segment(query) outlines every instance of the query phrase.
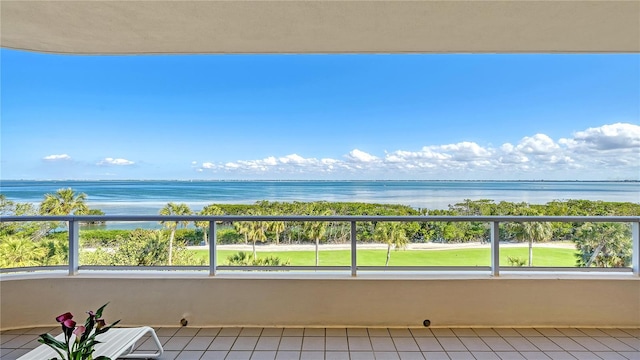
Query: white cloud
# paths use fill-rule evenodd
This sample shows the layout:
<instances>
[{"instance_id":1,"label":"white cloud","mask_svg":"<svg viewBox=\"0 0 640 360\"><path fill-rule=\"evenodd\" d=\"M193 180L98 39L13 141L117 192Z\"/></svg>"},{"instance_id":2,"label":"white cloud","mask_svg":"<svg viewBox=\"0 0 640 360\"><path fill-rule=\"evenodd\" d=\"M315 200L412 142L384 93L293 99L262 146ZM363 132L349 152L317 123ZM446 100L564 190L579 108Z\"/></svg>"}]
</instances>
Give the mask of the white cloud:
<instances>
[{"instance_id":1,"label":"white cloud","mask_svg":"<svg viewBox=\"0 0 640 360\"><path fill-rule=\"evenodd\" d=\"M516 150L523 153L535 155L541 155L548 154L552 153L558 149L559 147L550 137L544 134L537 134L532 137L524 137L516 147Z\"/></svg>"},{"instance_id":2,"label":"white cloud","mask_svg":"<svg viewBox=\"0 0 640 360\"><path fill-rule=\"evenodd\" d=\"M349 154L345 156L348 160L356 162L365 163L369 163L377 161L378 159L377 157L362 151L358 149L353 149Z\"/></svg>"},{"instance_id":3,"label":"white cloud","mask_svg":"<svg viewBox=\"0 0 640 360\"><path fill-rule=\"evenodd\" d=\"M602 150L629 149L640 148L640 126L627 123L616 123L594 128L588 128L588 130L576 132L573 139L561 139L560 141L568 147L575 148L580 148Z\"/></svg>"},{"instance_id":4,"label":"white cloud","mask_svg":"<svg viewBox=\"0 0 640 360\"><path fill-rule=\"evenodd\" d=\"M403 149L387 152L381 157L354 148L340 159L326 158L306 158L296 153L278 157L272 156L256 160L239 160L216 164L211 162L202 163L198 169L235 174L273 175L276 179L278 174L306 174L308 178L330 173L347 178L354 176L365 178L425 178L442 179L462 178L481 179L483 174L490 178L550 179L553 174L574 174L569 170L588 172L605 180L619 173L637 180L640 175L640 126L629 124L613 124L576 132L572 138L564 138L556 141L549 136L541 133L523 137L517 144L505 143L497 147L465 141L451 144L427 145L416 151ZM566 175L563 179L582 178L576 175Z\"/></svg>"},{"instance_id":5,"label":"white cloud","mask_svg":"<svg viewBox=\"0 0 640 360\"><path fill-rule=\"evenodd\" d=\"M69 155L65 154L52 154L54 155L49 155L44 157L43 160L50 161L58 161L71 160L71 158Z\"/></svg>"},{"instance_id":6,"label":"white cloud","mask_svg":"<svg viewBox=\"0 0 640 360\"><path fill-rule=\"evenodd\" d=\"M112 165L117 166L124 166L133 165L134 163L135 162L126 159L118 158L112 158L108 157L98 162L97 165L104 166L108 166Z\"/></svg>"}]
</instances>

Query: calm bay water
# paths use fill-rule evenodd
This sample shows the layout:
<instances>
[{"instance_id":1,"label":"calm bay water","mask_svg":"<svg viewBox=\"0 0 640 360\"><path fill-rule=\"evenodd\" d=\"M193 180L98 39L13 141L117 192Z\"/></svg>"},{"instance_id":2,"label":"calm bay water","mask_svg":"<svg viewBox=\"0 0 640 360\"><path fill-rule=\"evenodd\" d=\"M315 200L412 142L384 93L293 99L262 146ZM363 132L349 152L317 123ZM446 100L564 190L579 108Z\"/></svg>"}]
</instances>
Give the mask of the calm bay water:
<instances>
[{"instance_id":1,"label":"calm bay water","mask_svg":"<svg viewBox=\"0 0 640 360\"><path fill-rule=\"evenodd\" d=\"M512 181L20 181L0 181L0 192L11 201L40 203L46 193L52 193L61 188L71 187L77 192L86 193L89 207L100 209L109 215L155 215L167 202L185 202L196 212L210 203L226 203L249 204L262 200L290 202L295 201L332 201L404 204L416 208L445 209L450 205L466 200L491 199L497 201L526 202L540 204L555 200L581 199L640 203L640 182L567 182L545 181L536 182Z\"/></svg>"}]
</instances>

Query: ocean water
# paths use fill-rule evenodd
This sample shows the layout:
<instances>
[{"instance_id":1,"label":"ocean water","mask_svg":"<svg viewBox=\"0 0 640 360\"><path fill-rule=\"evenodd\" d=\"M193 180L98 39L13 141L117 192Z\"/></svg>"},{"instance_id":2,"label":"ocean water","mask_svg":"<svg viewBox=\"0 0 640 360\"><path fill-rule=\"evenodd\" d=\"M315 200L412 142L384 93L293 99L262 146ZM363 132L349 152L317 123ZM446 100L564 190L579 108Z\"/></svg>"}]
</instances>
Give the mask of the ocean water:
<instances>
[{"instance_id":1,"label":"ocean water","mask_svg":"<svg viewBox=\"0 0 640 360\"><path fill-rule=\"evenodd\" d=\"M87 194L87 202L90 207L100 209L109 215L156 215L167 202L185 202L195 212L212 203L250 204L262 200L290 202L295 201L330 201L402 204L416 208L445 209L451 204L462 202L466 199L476 200L483 199L541 204L555 200L581 199L640 203L640 182L514 181L28 181L8 180L0 182L0 192L10 200L20 202L40 203L46 193L52 193L61 188L72 187L75 191Z\"/></svg>"}]
</instances>

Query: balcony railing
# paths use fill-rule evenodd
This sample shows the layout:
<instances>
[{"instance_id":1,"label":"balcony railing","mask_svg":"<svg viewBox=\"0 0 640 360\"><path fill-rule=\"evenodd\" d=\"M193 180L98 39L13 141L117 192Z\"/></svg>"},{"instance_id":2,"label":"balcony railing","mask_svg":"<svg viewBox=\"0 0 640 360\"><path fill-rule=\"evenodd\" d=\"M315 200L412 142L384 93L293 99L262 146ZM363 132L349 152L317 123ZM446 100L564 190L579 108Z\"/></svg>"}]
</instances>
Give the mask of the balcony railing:
<instances>
[{"instance_id":1,"label":"balcony railing","mask_svg":"<svg viewBox=\"0 0 640 360\"><path fill-rule=\"evenodd\" d=\"M68 269L68 275L75 275L81 270L187 270L208 271L209 275L214 276L220 271L235 270L289 271L294 270L329 271L343 271L355 276L361 271L373 270L380 271L428 271L432 270L460 272L464 271L485 272L497 277L501 271L544 271L567 272L602 271L631 272L636 276L640 276L640 216L453 216L279 216L233 216L229 215L213 216L162 216L158 215L126 216L107 215L105 216L0 216L0 223L17 222L66 222L68 226L68 241L69 247L68 266L26 267L0 269L1 273L62 269ZM218 223L241 222L265 221L302 222L345 222L350 224L350 266L238 266L218 265L218 253L216 236ZM587 223L630 223L632 248L631 267L602 268L584 267L506 267L500 265L500 243L499 224L504 223L517 223L520 222ZM357 226L358 222L464 222L485 223L489 224L490 266L360 266L357 261L358 249ZM151 267L80 265L79 260L80 249L79 232L81 222L123 222L195 222L209 222L208 232L211 240L208 248L209 266L155 266Z\"/></svg>"}]
</instances>

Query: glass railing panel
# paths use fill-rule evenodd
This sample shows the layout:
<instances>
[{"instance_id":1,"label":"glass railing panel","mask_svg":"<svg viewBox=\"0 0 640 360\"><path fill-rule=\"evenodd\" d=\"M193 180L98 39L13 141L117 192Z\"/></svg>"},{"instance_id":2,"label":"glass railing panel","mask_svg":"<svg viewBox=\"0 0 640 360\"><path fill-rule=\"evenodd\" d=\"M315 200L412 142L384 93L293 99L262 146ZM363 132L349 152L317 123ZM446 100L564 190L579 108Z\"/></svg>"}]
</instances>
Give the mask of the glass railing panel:
<instances>
[{"instance_id":1,"label":"glass railing panel","mask_svg":"<svg viewBox=\"0 0 640 360\"><path fill-rule=\"evenodd\" d=\"M107 223L103 224L84 224L80 226L79 235L79 256L81 266L137 266L141 267L164 266L208 266L208 248L203 237L203 231L187 224L180 228L171 224L161 226L148 222L144 222L135 227L118 224L111 226Z\"/></svg>"},{"instance_id":2,"label":"glass railing panel","mask_svg":"<svg viewBox=\"0 0 640 360\"><path fill-rule=\"evenodd\" d=\"M517 268L550 267L560 267L571 268L576 266L576 252L575 245L571 239L572 234L565 232L574 225L570 223L557 223L529 221L527 222L506 222L500 223L500 266Z\"/></svg>"},{"instance_id":3,"label":"glass railing panel","mask_svg":"<svg viewBox=\"0 0 640 360\"><path fill-rule=\"evenodd\" d=\"M340 223L328 222L295 222L273 221L254 222L244 221L218 226L217 235L218 266L304 266L309 267L350 266L350 249L348 227Z\"/></svg>"},{"instance_id":4,"label":"glass railing panel","mask_svg":"<svg viewBox=\"0 0 640 360\"><path fill-rule=\"evenodd\" d=\"M576 250L576 266L583 268L631 268L632 264L632 224L621 222L586 222L575 224L573 238Z\"/></svg>"},{"instance_id":5,"label":"glass railing panel","mask_svg":"<svg viewBox=\"0 0 640 360\"><path fill-rule=\"evenodd\" d=\"M68 229L65 223L59 222L44 222L31 221L27 222L18 222L2 223L0 229L0 268L20 268L62 266L68 266Z\"/></svg>"},{"instance_id":6,"label":"glass railing panel","mask_svg":"<svg viewBox=\"0 0 640 360\"><path fill-rule=\"evenodd\" d=\"M392 270L396 267L485 267L490 266L490 258L489 227L488 223L452 222L377 222L371 232L368 241L361 241L358 246L358 266L384 266Z\"/></svg>"}]
</instances>

